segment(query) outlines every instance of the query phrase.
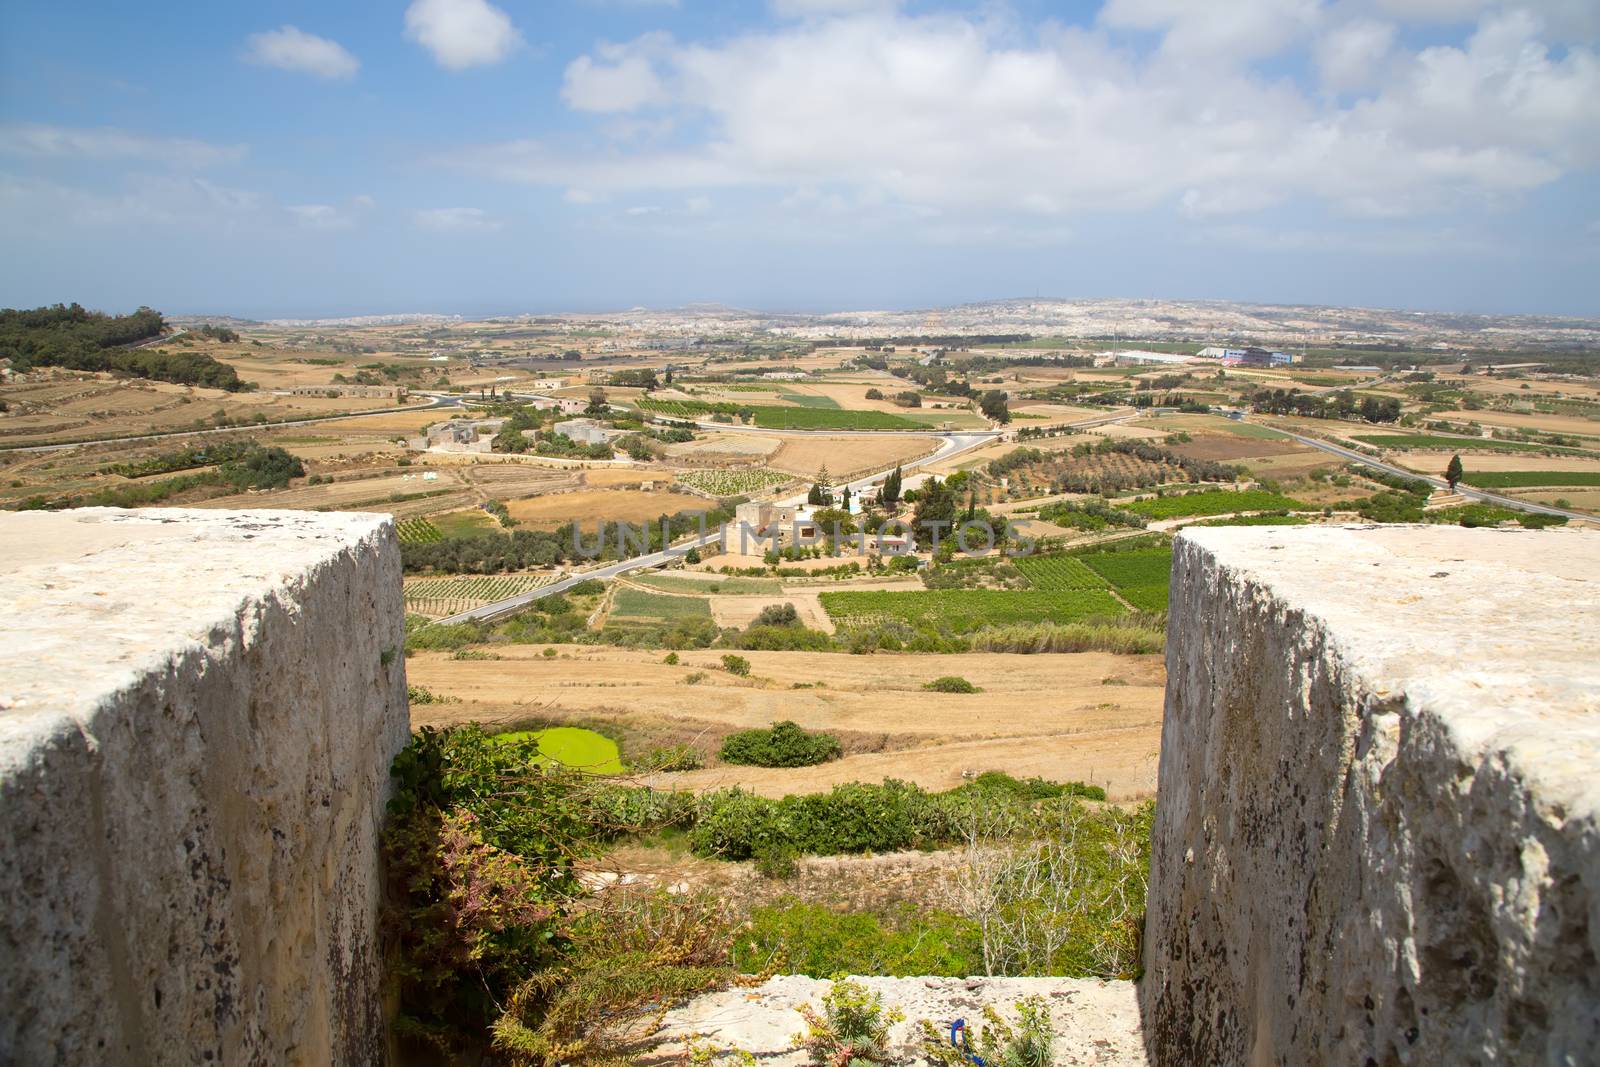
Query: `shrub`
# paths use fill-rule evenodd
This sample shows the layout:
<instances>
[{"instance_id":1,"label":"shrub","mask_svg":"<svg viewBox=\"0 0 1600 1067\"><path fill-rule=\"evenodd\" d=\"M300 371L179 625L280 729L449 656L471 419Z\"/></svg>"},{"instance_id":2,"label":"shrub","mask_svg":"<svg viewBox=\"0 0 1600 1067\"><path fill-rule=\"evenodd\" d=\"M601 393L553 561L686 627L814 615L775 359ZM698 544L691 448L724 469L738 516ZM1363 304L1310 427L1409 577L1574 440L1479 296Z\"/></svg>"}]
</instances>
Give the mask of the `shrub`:
<instances>
[{"instance_id":1,"label":"shrub","mask_svg":"<svg viewBox=\"0 0 1600 1067\"><path fill-rule=\"evenodd\" d=\"M706 672L702 671L695 671L684 677L684 683L688 685L696 685L702 682L707 676Z\"/></svg>"},{"instance_id":2,"label":"shrub","mask_svg":"<svg viewBox=\"0 0 1600 1067\"><path fill-rule=\"evenodd\" d=\"M978 923L950 911L923 908L907 901L879 911L837 910L818 904L786 898L776 904L753 909L748 928L739 935L735 948L735 965L742 973L758 972L781 961L784 971L823 979L839 973L901 976L932 975L959 977L983 973Z\"/></svg>"},{"instance_id":3,"label":"shrub","mask_svg":"<svg viewBox=\"0 0 1600 1067\"><path fill-rule=\"evenodd\" d=\"M737 676L749 676L751 667L749 660L741 656L733 654L724 654L721 658L723 666L728 672Z\"/></svg>"},{"instance_id":4,"label":"shrub","mask_svg":"<svg viewBox=\"0 0 1600 1067\"><path fill-rule=\"evenodd\" d=\"M924 1052L930 1063L944 1067L966 1067L975 1062L997 1067L1049 1067L1053 1062L1054 1034L1049 1006L1041 996L1030 996L1014 1004L1019 1021L1015 1029L1006 1023L990 1005L983 1005L981 1010L986 1023L975 1042L966 1034L960 1046L953 1044L949 1033L939 1024L920 1019Z\"/></svg>"},{"instance_id":5,"label":"shrub","mask_svg":"<svg viewBox=\"0 0 1600 1067\"><path fill-rule=\"evenodd\" d=\"M757 729L739 732L726 737L718 755L726 763L767 767L798 767L819 764L838 757L841 753L840 745L833 735L825 733L810 733L791 721L775 722L769 729Z\"/></svg>"},{"instance_id":6,"label":"shrub","mask_svg":"<svg viewBox=\"0 0 1600 1067\"><path fill-rule=\"evenodd\" d=\"M923 689L936 692L959 694L970 694L982 691L963 677L950 675L937 678L924 684Z\"/></svg>"},{"instance_id":7,"label":"shrub","mask_svg":"<svg viewBox=\"0 0 1600 1067\"><path fill-rule=\"evenodd\" d=\"M408 685L408 703L413 704L426 705L440 702L440 698L436 696L433 692L422 686Z\"/></svg>"},{"instance_id":8,"label":"shrub","mask_svg":"<svg viewBox=\"0 0 1600 1067\"><path fill-rule=\"evenodd\" d=\"M675 652L669 652L663 661L664 664L669 665L678 665L680 661L679 653Z\"/></svg>"},{"instance_id":9,"label":"shrub","mask_svg":"<svg viewBox=\"0 0 1600 1067\"><path fill-rule=\"evenodd\" d=\"M792 603L785 602L781 604L774 604L764 607L751 624L752 627L763 626L781 626L798 625L799 621L797 611Z\"/></svg>"},{"instance_id":10,"label":"shrub","mask_svg":"<svg viewBox=\"0 0 1600 1067\"><path fill-rule=\"evenodd\" d=\"M813 1064L828 1065L886 1064L895 1062L888 1049L890 1028L904 1017L898 1010L884 1011L881 996L848 979L838 979L823 997L820 1014L808 1004L799 1009L806 1022L806 1032L798 1038L798 1044L808 1053Z\"/></svg>"}]
</instances>

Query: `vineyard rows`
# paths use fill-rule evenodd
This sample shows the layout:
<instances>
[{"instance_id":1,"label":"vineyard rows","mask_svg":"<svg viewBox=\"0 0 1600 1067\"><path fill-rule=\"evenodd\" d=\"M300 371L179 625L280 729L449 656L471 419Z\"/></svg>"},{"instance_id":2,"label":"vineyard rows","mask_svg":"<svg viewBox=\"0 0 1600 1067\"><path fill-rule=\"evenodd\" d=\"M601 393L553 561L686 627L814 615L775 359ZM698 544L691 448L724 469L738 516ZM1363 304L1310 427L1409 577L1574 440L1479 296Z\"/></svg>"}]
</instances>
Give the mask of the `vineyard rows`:
<instances>
[{"instance_id":1,"label":"vineyard rows","mask_svg":"<svg viewBox=\"0 0 1600 1067\"><path fill-rule=\"evenodd\" d=\"M402 544L417 543L437 543L444 539L442 532L426 518L411 518L399 521L396 527L399 540Z\"/></svg>"},{"instance_id":2,"label":"vineyard rows","mask_svg":"<svg viewBox=\"0 0 1600 1067\"><path fill-rule=\"evenodd\" d=\"M1206 516L1242 512L1287 509L1307 509L1309 505L1281 494L1258 489L1239 491L1214 490L1141 500L1125 505L1127 510L1149 518L1159 519L1194 516Z\"/></svg>"},{"instance_id":3,"label":"vineyard rows","mask_svg":"<svg viewBox=\"0 0 1600 1067\"><path fill-rule=\"evenodd\" d=\"M510 576L459 576L407 580L404 589L404 599L408 611L431 616L446 616L543 587L556 579L557 575L514 575Z\"/></svg>"},{"instance_id":4,"label":"vineyard rows","mask_svg":"<svg viewBox=\"0 0 1600 1067\"><path fill-rule=\"evenodd\" d=\"M699 490L721 497L753 494L775 485L790 481L794 476L766 468L715 470L697 470L680 473L675 477L678 482Z\"/></svg>"},{"instance_id":5,"label":"vineyard rows","mask_svg":"<svg viewBox=\"0 0 1600 1067\"><path fill-rule=\"evenodd\" d=\"M1077 558L1068 556L1044 556L1040 557L1026 557L1016 560L1016 564L1035 589L1048 592L1057 592L1090 589L1104 589L1108 582Z\"/></svg>"},{"instance_id":6,"label":"vineyard rows","mask_svg":"<svg viewBox=\"0 0 1600 1067\"><path fill-rule=\"evenodd\" d=\"M1172 555L1170 548L1158 548L1096 553L1077 557L1089 568L1111 583L1121 597L1138 610L1149 612L1163 612L1167 610Z\"/></svg>"}]
</instances>

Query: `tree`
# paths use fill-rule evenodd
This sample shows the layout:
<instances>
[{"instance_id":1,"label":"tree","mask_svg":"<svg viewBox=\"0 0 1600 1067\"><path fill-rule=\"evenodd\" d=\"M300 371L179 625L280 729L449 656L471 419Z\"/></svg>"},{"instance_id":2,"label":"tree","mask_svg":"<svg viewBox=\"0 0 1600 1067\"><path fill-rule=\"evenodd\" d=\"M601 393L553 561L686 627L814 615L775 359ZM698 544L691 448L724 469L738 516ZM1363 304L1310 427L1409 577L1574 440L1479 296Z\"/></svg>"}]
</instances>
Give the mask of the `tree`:
<instances>
[{"instance_id":1,"label":"tree","mask_svg":"<svg viewBox=\"0 0 1600 1067\"><path fill-rule=\"evenodd\" d=\"M585 414L597 415L606 413L608 409L607 396L603 389L595 388L589 393L589 403Z\"/></svg>"},{"instance_id":2,"label":"tree","mask_svg":"<svg viewBox=\"0 0 1600 1067\"><path fill-rule=\"evenodd\" d=\"M897 465L895 469L885 478L880 495L880 499L886 507L893 507L899 500L901 492L903 476L901 466Z\"/></svg>"},{"instance_id":3,"label":"tree","mask_svg":"<svg viewBox=\"0 0 1600 1067\"><path fill-rule=\"evenodd\" d=\"M672 365L668 365L664 371L664 383L669 386L673 383L673 375L674 373Z\"/></svg>"},{"instance_id":4,"label":"tree","mask_svg":"<svg viewBox=\"0 0 1600 1067\"><path fill-rule=\"evenodd\" d=\"M822 486L818 483L814 482L808 491L807 500L808 505L815 507L820 507L824 505L825 501Z\"/></svg>"},{"instance_id":5,"label":"tree","mask_svg":"<svg viewBox=\"0 0 1600 1067\"><path fill-rule=\"evenodd\" d=\"M1453 455L1447 466L1444 476L1452 492L1463 476L1464 470L1459 455Z\"/></svg>"},{"instance_id":6,"label":"tree","mask_svg":"<svg viewBox=\"0 0 1600 1067\"><path fill-rule=\"evenodd\" d=\"M952 528L955 518L955 503L954 494L936 478L930 477L919 493L912 524L919 544L931 546L935 537L942 541L952 536Z\"/></svg>"},{"instance_id":7,"label":"tree","mask_svg":"<svg viewBox=\"0 0 1600 1067\"><path fill-rule=\"evenodd\" d=\"M996 422L1007 423L1011 420L1006 393L1000 390L989 390L983 394L979 402L980 409L985 416Z\"/></svg>"},{"instance_id":8,"label":"tree","mask_svg":"<svg viewBox=\"0 0 1600 1067\"><path fill-rule=\"evenodd\" d=\"M848 513L850 502L850 491L847 485L841 488L839 507Z\"/></svg>"}]
</instances>

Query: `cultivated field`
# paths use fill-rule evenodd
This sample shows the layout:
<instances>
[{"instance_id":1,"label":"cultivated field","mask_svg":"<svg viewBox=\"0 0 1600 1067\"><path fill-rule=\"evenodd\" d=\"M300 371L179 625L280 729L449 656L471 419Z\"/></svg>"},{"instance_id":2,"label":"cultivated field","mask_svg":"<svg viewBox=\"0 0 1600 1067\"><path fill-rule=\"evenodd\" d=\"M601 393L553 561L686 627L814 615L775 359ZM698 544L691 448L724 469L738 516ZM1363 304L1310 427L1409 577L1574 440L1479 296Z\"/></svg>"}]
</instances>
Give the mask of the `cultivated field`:
<instances>
[{"instance_id":1,"label":"cultivated field","mask_svg":"<svg viewBox=\"0 0 1600 1067\"><path fill-rule=\"evenodd\" d=\"M515 520L532 528L551 528L579 520L586 531L592 531L596 522L600 520L639 523L683 511L705 511L712 505L701 497L662 490L644 491L636 489L584 489L576 491L552 494L507 502L507 508Z\"/></svg>"},{"instance_id":2,"label":"cultivated field","mask_svg":"<svg viewBox=\"0 0 1600 1067\"><path fill-rule=\"evenodd\" d=\"M785 438L781 448L767 463L774 469L805 477L814 477L824 466L833 477L840 479L873 472L928 455L937 449L939 442L935 438L909 435L902 437L823 437Z\"/></svg>"},{"instance_id":3,"label":"cultivated field","mask_svg":"<svg viewBox=\"0 0 1600 1067\"><path fill-rule=\"evenodd\" d=\"M1094 653L1024 656L985 654L901 656L750 652L751 677L738 678L721 669L719 652L681 652L678 666L662 664L660 653L568 645L548 660L536 646L507 646L493 662L452 660L446 653L418 653L408 660L408 680L456 702L413 706L413 726L465 721L511 721L531 715L613 721L661 743L680 740L712 749L723 734L784 719L842 734L848 756L830 764L784 771L717 765L698 771L663 776L662 780L698 789L740 783L768 795L825 790L840 781L874 781L897 776L939 790L961 784L963 774L1000 768L1016 775L1090 781L1106 786L1113 799L1148 795L1154 790L1164 679L1160 657ZM968 695L927 693L922 684L945 674L966 677L984 692ZM705 675L697 685L684 684L696 671Z\"/></svg>"}]
</instances>

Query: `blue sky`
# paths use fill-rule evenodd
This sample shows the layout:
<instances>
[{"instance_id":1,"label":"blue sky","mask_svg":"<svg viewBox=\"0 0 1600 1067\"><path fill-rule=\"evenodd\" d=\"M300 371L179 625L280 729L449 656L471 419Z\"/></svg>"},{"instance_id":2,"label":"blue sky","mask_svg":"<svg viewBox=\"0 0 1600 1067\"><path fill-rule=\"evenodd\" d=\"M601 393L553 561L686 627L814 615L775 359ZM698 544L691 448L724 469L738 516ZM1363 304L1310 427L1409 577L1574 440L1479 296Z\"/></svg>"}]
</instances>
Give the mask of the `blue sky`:
<instances>
[{"instance_id":1,"label":"blue sky","mask_svg":"<svg viewBox=\"0 0 1600 1067\"><path fill-rule=\"evenodd\" d=\"M940 4L884 1L421 0L368 4L12 3L0 14L0 305L77 300L96 306L270 317L424 311L482 314L717 303L796 310L931 306L1024 295L1224 299L1600 316L1600 5L1591 0L1270 0Z\"/></svg>"}]
</instances>

